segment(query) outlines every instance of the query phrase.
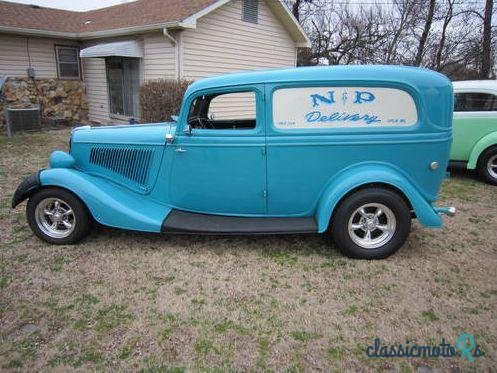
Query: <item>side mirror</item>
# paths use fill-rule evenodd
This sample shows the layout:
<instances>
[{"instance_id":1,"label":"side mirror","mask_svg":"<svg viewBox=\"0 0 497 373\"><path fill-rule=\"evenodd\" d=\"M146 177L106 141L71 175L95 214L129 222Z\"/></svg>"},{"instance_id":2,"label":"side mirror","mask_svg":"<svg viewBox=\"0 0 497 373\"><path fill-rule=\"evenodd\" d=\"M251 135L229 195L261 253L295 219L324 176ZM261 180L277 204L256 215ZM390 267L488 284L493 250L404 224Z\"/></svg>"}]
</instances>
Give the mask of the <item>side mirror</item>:
<instances>
[{"instance_id":1,"label":"side mirror","mask_svg":"<svg viewBox=\"0 0 497 373\"><path fill-rule=\"evenodd\" d=\"M189 124L187 124L184 130L184 133L187 135L192 135L192 126Z\"/></svg>"},{"instance_id":2,"label":"side mirror","mask_svg":"<svg viewBox=\"0 0 497 373\"><path fill-rule=\"evenodd\" d=\"M168 133L167 135L166 133L166 142L169 144L173 143L174 139L175 138L173 134Z\"/></svg>"}]
</instances>

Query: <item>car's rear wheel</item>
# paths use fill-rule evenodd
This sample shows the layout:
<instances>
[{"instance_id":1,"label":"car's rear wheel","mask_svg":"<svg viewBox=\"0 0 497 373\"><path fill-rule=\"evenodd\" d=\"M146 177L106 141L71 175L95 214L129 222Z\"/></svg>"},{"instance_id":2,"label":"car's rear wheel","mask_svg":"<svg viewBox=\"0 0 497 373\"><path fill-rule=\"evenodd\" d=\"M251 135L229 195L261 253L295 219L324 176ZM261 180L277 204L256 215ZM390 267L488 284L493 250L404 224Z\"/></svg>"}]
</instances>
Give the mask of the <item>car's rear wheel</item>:
<instances>
[{"instance_id":1,"label":"car's rear wheel","mask_svg":"<svg viewBox=\"0 0 497 373\"><path fill-rule=\"evenodd\" d=\"M26 207L26 212L29 225L35 234L44 241L54 244L70 244L78 242L86 236L91 226L91 219L88 211L85 205L73 194L66 190L58 188L48 188L39 190L32 195L29 200Z\"/></svg>"},{"instance_id":2,"label":"car's rear wheel","mask_svg":"<svg viewBox=\"0 0 497 373\"><path fill-rule=\"evenodd\" d=\"M480 157L477 165L477 169L480 177L490 184L497 185L497 146L493 146L482 153Z\"/></svg>"},{"instance_id":3,"label":"car's rear wheel","mask_svg":"<svg viewBox=\"0 0 497 373\"><path fill-rule=\"evenodd\" d=\"M395 252L404 244L410 231L411 223L411 217L410 210L403 198L396 192L388 189L375 187L360 190L347 197L340 203L335 212L332 220L330 230L331 236L339 250L346 256L364 259L379 259L388 257Z\"/></svg>"}]
</instances>

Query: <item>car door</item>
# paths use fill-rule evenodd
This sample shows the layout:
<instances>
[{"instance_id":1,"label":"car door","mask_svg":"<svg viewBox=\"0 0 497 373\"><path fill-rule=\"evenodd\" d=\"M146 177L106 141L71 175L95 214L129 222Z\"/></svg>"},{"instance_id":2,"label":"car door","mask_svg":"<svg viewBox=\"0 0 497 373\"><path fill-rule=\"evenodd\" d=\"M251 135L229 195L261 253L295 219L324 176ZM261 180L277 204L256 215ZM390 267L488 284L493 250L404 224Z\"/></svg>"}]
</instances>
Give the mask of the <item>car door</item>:
<instances>
[{"instance_id":1,"label":"car door","mask_svg":"<svg viewBox=\"0 0 497 373\"><path fill-rule=\"evenodd\" d=\"M475 144L483 137L493 132L497 131L497 92L489 91L456 91L453 122L453 138L450 159L457 161L467 161Z\"/></svg>"},{"instance_id":2,"label":"car door","mask_svg":"<svg viewBox=\"0 0 497 373\"><path fill-rule=\"evenodd\" d=\"M240 215L264 215L266 211L266 175L264 113L262 109L263 86L244 86L244 87L216 89L199 92L186 99L188 113L182 114L176 137L173 143L174 151L169 190L172 204L176 208L189 211L211 214Z\"/></svg>"}]
</instances>

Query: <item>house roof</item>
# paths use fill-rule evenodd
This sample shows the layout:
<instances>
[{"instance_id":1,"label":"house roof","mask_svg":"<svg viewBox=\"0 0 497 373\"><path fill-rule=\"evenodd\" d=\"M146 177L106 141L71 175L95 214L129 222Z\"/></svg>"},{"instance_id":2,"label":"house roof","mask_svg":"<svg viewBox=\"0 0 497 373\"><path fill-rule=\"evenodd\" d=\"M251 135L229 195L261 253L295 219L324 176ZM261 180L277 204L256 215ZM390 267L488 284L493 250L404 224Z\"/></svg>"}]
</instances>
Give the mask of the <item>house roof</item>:
<instances>
[{"instance_id":1,"label":"house roof","mask_svg":"<svg viewBox=\"0 0 497 373\"><path fill-rule=\"evenodd\" d=\"M216 2L216 0L191 0L187 1L169 0L139 0L136 1L84 12L78 12L0 1L0 25L17 27L26 29L43 30L78 33L107 30L180 21L194 14Z\"/></svg>"},{"instance_id":2,"label":"house roof","mask_svg":"<svg viewBox=\"0 0 497 373\"><path fill-rule=\"evenodd\" d=\"M127 34L162 28L195 28L196 20L230 1L231 0L139 0L100 9L82 12L77 12L9 2L0 0L0 31L43 36L64 37L73 39L104 37ZM269 0L268 4L275 14L285 26L296 42L308 46L309 40L301 28L283 3L278 0Z\"/></svg>"}]
</instances>

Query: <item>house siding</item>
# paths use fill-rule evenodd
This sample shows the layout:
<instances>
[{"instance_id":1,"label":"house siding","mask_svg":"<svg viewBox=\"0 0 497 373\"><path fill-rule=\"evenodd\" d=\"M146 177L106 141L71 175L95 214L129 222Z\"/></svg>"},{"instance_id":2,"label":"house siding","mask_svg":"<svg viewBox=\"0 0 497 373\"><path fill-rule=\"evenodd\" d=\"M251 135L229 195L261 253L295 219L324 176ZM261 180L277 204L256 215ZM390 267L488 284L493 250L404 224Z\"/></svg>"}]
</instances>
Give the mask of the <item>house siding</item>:
<instances>
[{"instance_id":1,"label":"house siding","mask_svg":"<svg viewBox=\"0 0 497 373\"><path fill-rule=\"evenodd\" d=\"M27 77L27 69L31 66L35 71L36 78L57 78L57 69L55 51L55 45L69 45L78 46L78 44L71 41L45 38L24 37L7 35L0 34L0 74L5 74L12 77Z\"/></svg>"},{"instance_id":2,"label":"house siding","mask_svg":"<svg viewBox=\"0 0 497 373\"><path fill-rule=\"evenodd\" d=\"M192 80L231 72L296 66L296 46L288 33L274 15L267 5L264 0L259 0L259 15L257 24L242 21L242 0L234 0L198 20L196 29L182 31L182 46L183 74L184 78Z\"/></svg>"},{"instance_id":3,"label":"house siding","mask_svg":"<svg viewBox=\"0 0 497 373\"><path fill-rule=\"evenodd\" d=\"M88 103L88 116L90 121L105 123L109 122L111 120L109 114L109 101L107 83L105 58L82 58L83 72L83 76L86 86L86 92Z\"/></svg>"},{"instance_id":4,"label":"house siding","mask_svg":"<svg viewBox=\"0 0 497 373\"><path fill-rule=\"evenodd\" d=\"M176 55L176 46L169 41L163 34L158 33L144 35L144 57L143 62L144 80L169 79L173 79L177 78Z\"/></svg>"},{"instance_id":5,"label":"house siding","mask_svg":"<svg viewBox=\"0 0 497 373\"><path fill-rule=\"evenodd\" d=\"M176 47L162 34L158 32L144 35L138 38L131 38L127 37L108 39L104 39L85 44L86 47L100 43L134 39L140 41L143 46L144 56L141 60L140 67L140 85L145 81L159 79L174 79L177 77L175 60L176 60ZM124 121L111 117L110 111L105 60L104 58L83 58L83 77L86 83L87 89L87 96L89 104L89 120L104 123L119 123Z\"/></svg>"},{"instance_id":6,"label":"house siding","mask_svg":"<svg viewBox=\"0 0 497 373\"><path fill-rule=\"evenodd\" d=\"M246 71L275 68L292 67L296 66L296 45L288 33L271 11L264 0L259 0L258 19L258 24L242 21L242 0L234 0L198 20L196 29L183 31L181 37L182 76L190 81L211 76L241 71ZM225 118L239 119L250 118L255 110L254 106L255 102L250 94L240 94L228 96L214 106L214 110Z\"/></svg>"},{"instance_id":7,"label":"house siding","mask_svg":"<svg viewBox=\"0 0 497 373\"><path fill-rule=\"evenodd\" d=\"M37 78L57 78L57 69L55 53L55 45L75 45L84 48L98 43L122 40L137 39L142 42L144 54L140 66L140 82L159 79L175 79L179 77L190 80L195 80L210 76L234 72L296 66L296 46L287 31L272 12L265 2L275 0L259 0L258 24L242 21L242 0L233 0L197 20L196 28L172 32L177 43L172 42L161 32L152 32L141 35L88 41L81 44L75 41L5 35L0 34L0 74L19 77L26 77L26 70L29 66L34 67ZM85 83L89 110L89 119L98 123L120 122L110 116L109 100L105 62L105 58L82 58L81 62L83 79ZM243 109L243 105L247 105L248 95L239 95L223 104L227 113L231 113L236 117L246 116L253 111L253 107Z\"/></svg>"}]
</instances>

